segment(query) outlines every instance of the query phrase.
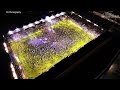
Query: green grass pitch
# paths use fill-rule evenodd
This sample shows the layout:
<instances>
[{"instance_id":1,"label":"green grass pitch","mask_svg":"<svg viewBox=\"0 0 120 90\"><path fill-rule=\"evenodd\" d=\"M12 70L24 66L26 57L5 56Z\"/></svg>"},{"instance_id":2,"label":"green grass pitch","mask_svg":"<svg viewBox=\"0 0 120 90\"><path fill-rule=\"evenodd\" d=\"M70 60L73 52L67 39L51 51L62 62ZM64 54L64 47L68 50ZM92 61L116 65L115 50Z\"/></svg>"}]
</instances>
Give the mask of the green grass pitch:
<instances>
[{"instance_id":1,"label":"green grass pitch","mask_svg":"<svg viewBox=\"0 0 120 90\"><path fill-rule=\"evenodd\" d=\"M26 79L33 79L45 72L46 72L56 64L58 63L65 58L70 56L72 54L76 52L82 47L89 42L95 38L85 31L79 26L74 22L71 20L67 19L58 22L54 24L49 26L49 30L50 28L52 31L48 31L47 28L41 28L36 31L35 32L30 34L26 37L24 37L19 41L14 41L10 42L10 46L13 53L19 58L20 62L20 63L17 64L22 66L22 69L26 77ZM40 42L38 43L34 41L45 39L43 38L47 38L44 42ZM35 43L32 43L33 40ZM53 30L55 32L52 32Z\"/></svg>"}]
</instances>

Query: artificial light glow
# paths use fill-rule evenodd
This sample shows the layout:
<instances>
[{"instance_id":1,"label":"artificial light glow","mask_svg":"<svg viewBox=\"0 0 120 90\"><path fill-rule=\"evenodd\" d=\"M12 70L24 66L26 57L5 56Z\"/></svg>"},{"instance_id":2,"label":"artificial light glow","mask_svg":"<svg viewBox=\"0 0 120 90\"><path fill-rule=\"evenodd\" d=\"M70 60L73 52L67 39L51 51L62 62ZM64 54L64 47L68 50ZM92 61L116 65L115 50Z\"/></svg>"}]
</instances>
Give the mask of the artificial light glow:
<instances>
[{"instance_id":1,"label":"artificial light glow","mask_svg":"<svg viewBox=\"0 0 120 90\"><path fill-rule=\"evenodd\" d=\"M103 15L100 16L103 18L105 18L105 16Z\"/></svg>"},{"instance_id":2,"label":"artificial light glow","mask_svg":"<svg viewBox=\"0 0 120 90\"><path fill-rule=\"evenodd\" d=\"M20 60L19 59L15 54L14 57L19 64L20 62Z\"/></svg>"},{"instance_id":3,"label":"artificial light glow","mask_svg":"<svg viewBox=\"0 0 120 90\"><path fill-rule=\"evenodd\" d=\"M18 79L17 75L14 68L14 67L12 63L10 65L12 72L14 79Z\"/></svg>"},{"instance_id":4,"label":"artificial light glow","mask_svg":"<svg viewBox=\"0 0 120 90\"><path fill-rule=\"evenodd\" d=\"M65 13L66 12L61 12L60 15L64 15Z\"/></svg>"},{"instance_id":5,"label":"artificial light glow","mask_svg":"<svg viewBox=\"0 0 120 90\"><path fill-rule=\"evenodd\" d=\"M34 25L35 24L32 23L28 24L28 27L33 27Z\"/></svg>"},{"instance_id":6,"label":"artificial light glow","mask_svg":"<svg viewBox=\"0 0 120 90\"><path fill-rule=\"evenodd\" d=\"M91 22L91 21L87 19L86 18L87 22Z\"/></svg>"},{"instance_id":7,"label":"artificial light glow","mask_svg":"<svg viewBox=\"0 0 120 90\"><path fill-rule=\"evenodd\" d=\"M20 30L20 28L16 28L15 31L15 32L19 32Z\"/></svg>"},{"instance_id":8,"label":"artificial light glow","mask_svg":"<svg viewBox=\"0 0 120 90\"><path fill-rule=\"evenodd\" d=\"M98 26L98 25L94 23L94 26Z\"/></svg>"},{"instance_id":9,"label":"artificial light glow","mask_svg":"<svg viewBox=\"0 0 120 90\"><path fill-rule=\"evenodd\" d=\"M72 11L71 14L72 14L76 13Z\"/></svg>"},{"instance_id":10,"label":"artificial light glow","mask_svg":"<svg viewBox=\"0 0 120 90\"><path fill-rule=\"evenodd\" d=\"M112 66L108 69L111 70L114 68L114 65L110 65Z\"/></svg>"},{"instance_id":11,"label":"artificial light glow","mask_svg":"<svg viewBox=\"0 0 120 90\"><path fill-rule=\"evenodd\" d=\"M14 34L14 31L9 31L8 33L9 35Z\"/></svg>"},{"instance_id":12,"label":"artificial light glow","mask_svg":"<svg viewBox=\"0 0 120 90\"><path fill-rule=\"evenodd\" d=\"M77 15L81 18L83 17L81 15Z\"/></svg>"},{"instance_id":13,"label":"artificial light glow","mask_svg":"<svg viewBox=\"0 0 120 90\"><path fill-rule=\"evenodd\" d=\"M46 16L45 20L49 22L52 22L50 17L48 16Z\"/></svg>"},{"instance_id":14,"label":"artificial light glow","mask_svg":"<svg viewBox=\"0 0 120 90\"><path fill-rule=\"evenodd\" d=\"M114 63L110 66L110 67L108 72L112 72L116 70L117 65Z\"/></svg>"},{"instance_id":15,"label":"artificial light glow","mask_svg":"<svg viewBox=\"0 0 120 90\"><path fill-rule=\"evenodd\" d=\"M38 21L33 22L36 24L37 24L41 23Z\"/></svg>"},{"instance_id":16,"label":"artificial light glow","mask_svg":"<svg viewBox=\"0 0 120 90\"><path fill-rule=\"evenodd\" d=\"M28 28L30 28L26 25L24 26L23 27L24 30Z\"/></svg>"},{"instance_id":17,"label":"artificial light glow","mask_svg":"<svg viewBox=\"0 0 120 90\"><path fill-rule=\"evenodd\" d=\"M43 19L39 20L42 22L45 22L45 20Z\"/></svg>"},{"instance_id":18,"label":"artificial light glow","mask_svg":"<svg viewBox=\"0 0 120 90\"><path fill-rule=\"evenodd\" d=\"M57 17L58 17L61 15L59 14L54 15Z\"/></svg>"},{"instance_id":19,"label":"artificial light glow","mask_svg":"<svg viewBox=\"0 0 120 90\"><path fill-rule=\"evenodd\" d=\"M52 15L50 18L53 19L56 17Z\"/></svg>"},{"instance_id":20,"label":"artificial light glow","mask_svg":"<svg viewBox=\"0 0 120 90\"><path fill-rule=\"evenodd\" d=\"M4 42L3 44L6 52L9 53L9 51L7 47L7 44Z\"/></svg>"}]
</instances>

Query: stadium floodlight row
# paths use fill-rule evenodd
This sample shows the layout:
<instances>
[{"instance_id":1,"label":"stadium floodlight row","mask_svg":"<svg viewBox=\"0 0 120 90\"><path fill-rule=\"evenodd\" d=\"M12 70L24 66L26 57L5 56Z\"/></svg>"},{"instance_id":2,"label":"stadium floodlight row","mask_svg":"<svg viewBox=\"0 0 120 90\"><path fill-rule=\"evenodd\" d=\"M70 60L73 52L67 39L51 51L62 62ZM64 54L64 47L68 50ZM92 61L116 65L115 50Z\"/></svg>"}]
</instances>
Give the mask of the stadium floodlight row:
<instances>
[{"instance_id":1,"label":"stadium floodlight row","mask_svg":"<svg viewBox=\"0 0 120 90\"><path fill-rule=\"evenodd\" d=\"M51 20L57 17L59 17L65 14L65 12L61 12L61 13L55 15L49 16L51 17L47 16L46 15L45 19L42 18L41 20L37 21L33 22L35 23L30 23L27 25L25 25L21 28L17 28L14 30L10 30L8 31L8 35L11 35L15 33L16 32L18 32L22 30L22 29L25 30L28 28L33 27L41 22L46 22L44 21L51 22Z\"/></svg>"}]
</instances>

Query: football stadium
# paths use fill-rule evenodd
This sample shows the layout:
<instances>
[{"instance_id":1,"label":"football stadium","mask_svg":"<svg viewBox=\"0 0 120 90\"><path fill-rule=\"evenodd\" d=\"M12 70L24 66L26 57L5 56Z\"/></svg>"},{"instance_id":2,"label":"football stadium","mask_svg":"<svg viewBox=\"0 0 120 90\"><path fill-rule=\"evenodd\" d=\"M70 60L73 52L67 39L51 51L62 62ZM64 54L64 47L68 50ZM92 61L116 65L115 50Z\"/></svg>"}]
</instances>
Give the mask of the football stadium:
<instances>
[{"instance_id":1,"label":"football stadium","mask_svg":"<svg viewBox=\"0 0 120 90\"><path fill-rule=\"evenodd\" d=\"M82 48L87 44L101 35L104 31L103 29L98 26L98 25L91 22L90 20L82 18L82 16L75 14L77 13L71 12L68 15L66 12L62 12L60 13L55 14L57 15L46 16L45 19L42 19L33 23L31 23L27 25L25 25L21 28L16 28L15 30L11 31L9 31L5 38L4 46L6 46L6 52L8 52L10 56L11 60L11 66L13 73L14 78L29 79L34 79L39 76L46 72L48 72L52 69L50 68L55 68L55 65L59 63L66 58L77 52L78 50ZM78 20L79 18L79 22Z\"/></svg>"}]
</instances>

